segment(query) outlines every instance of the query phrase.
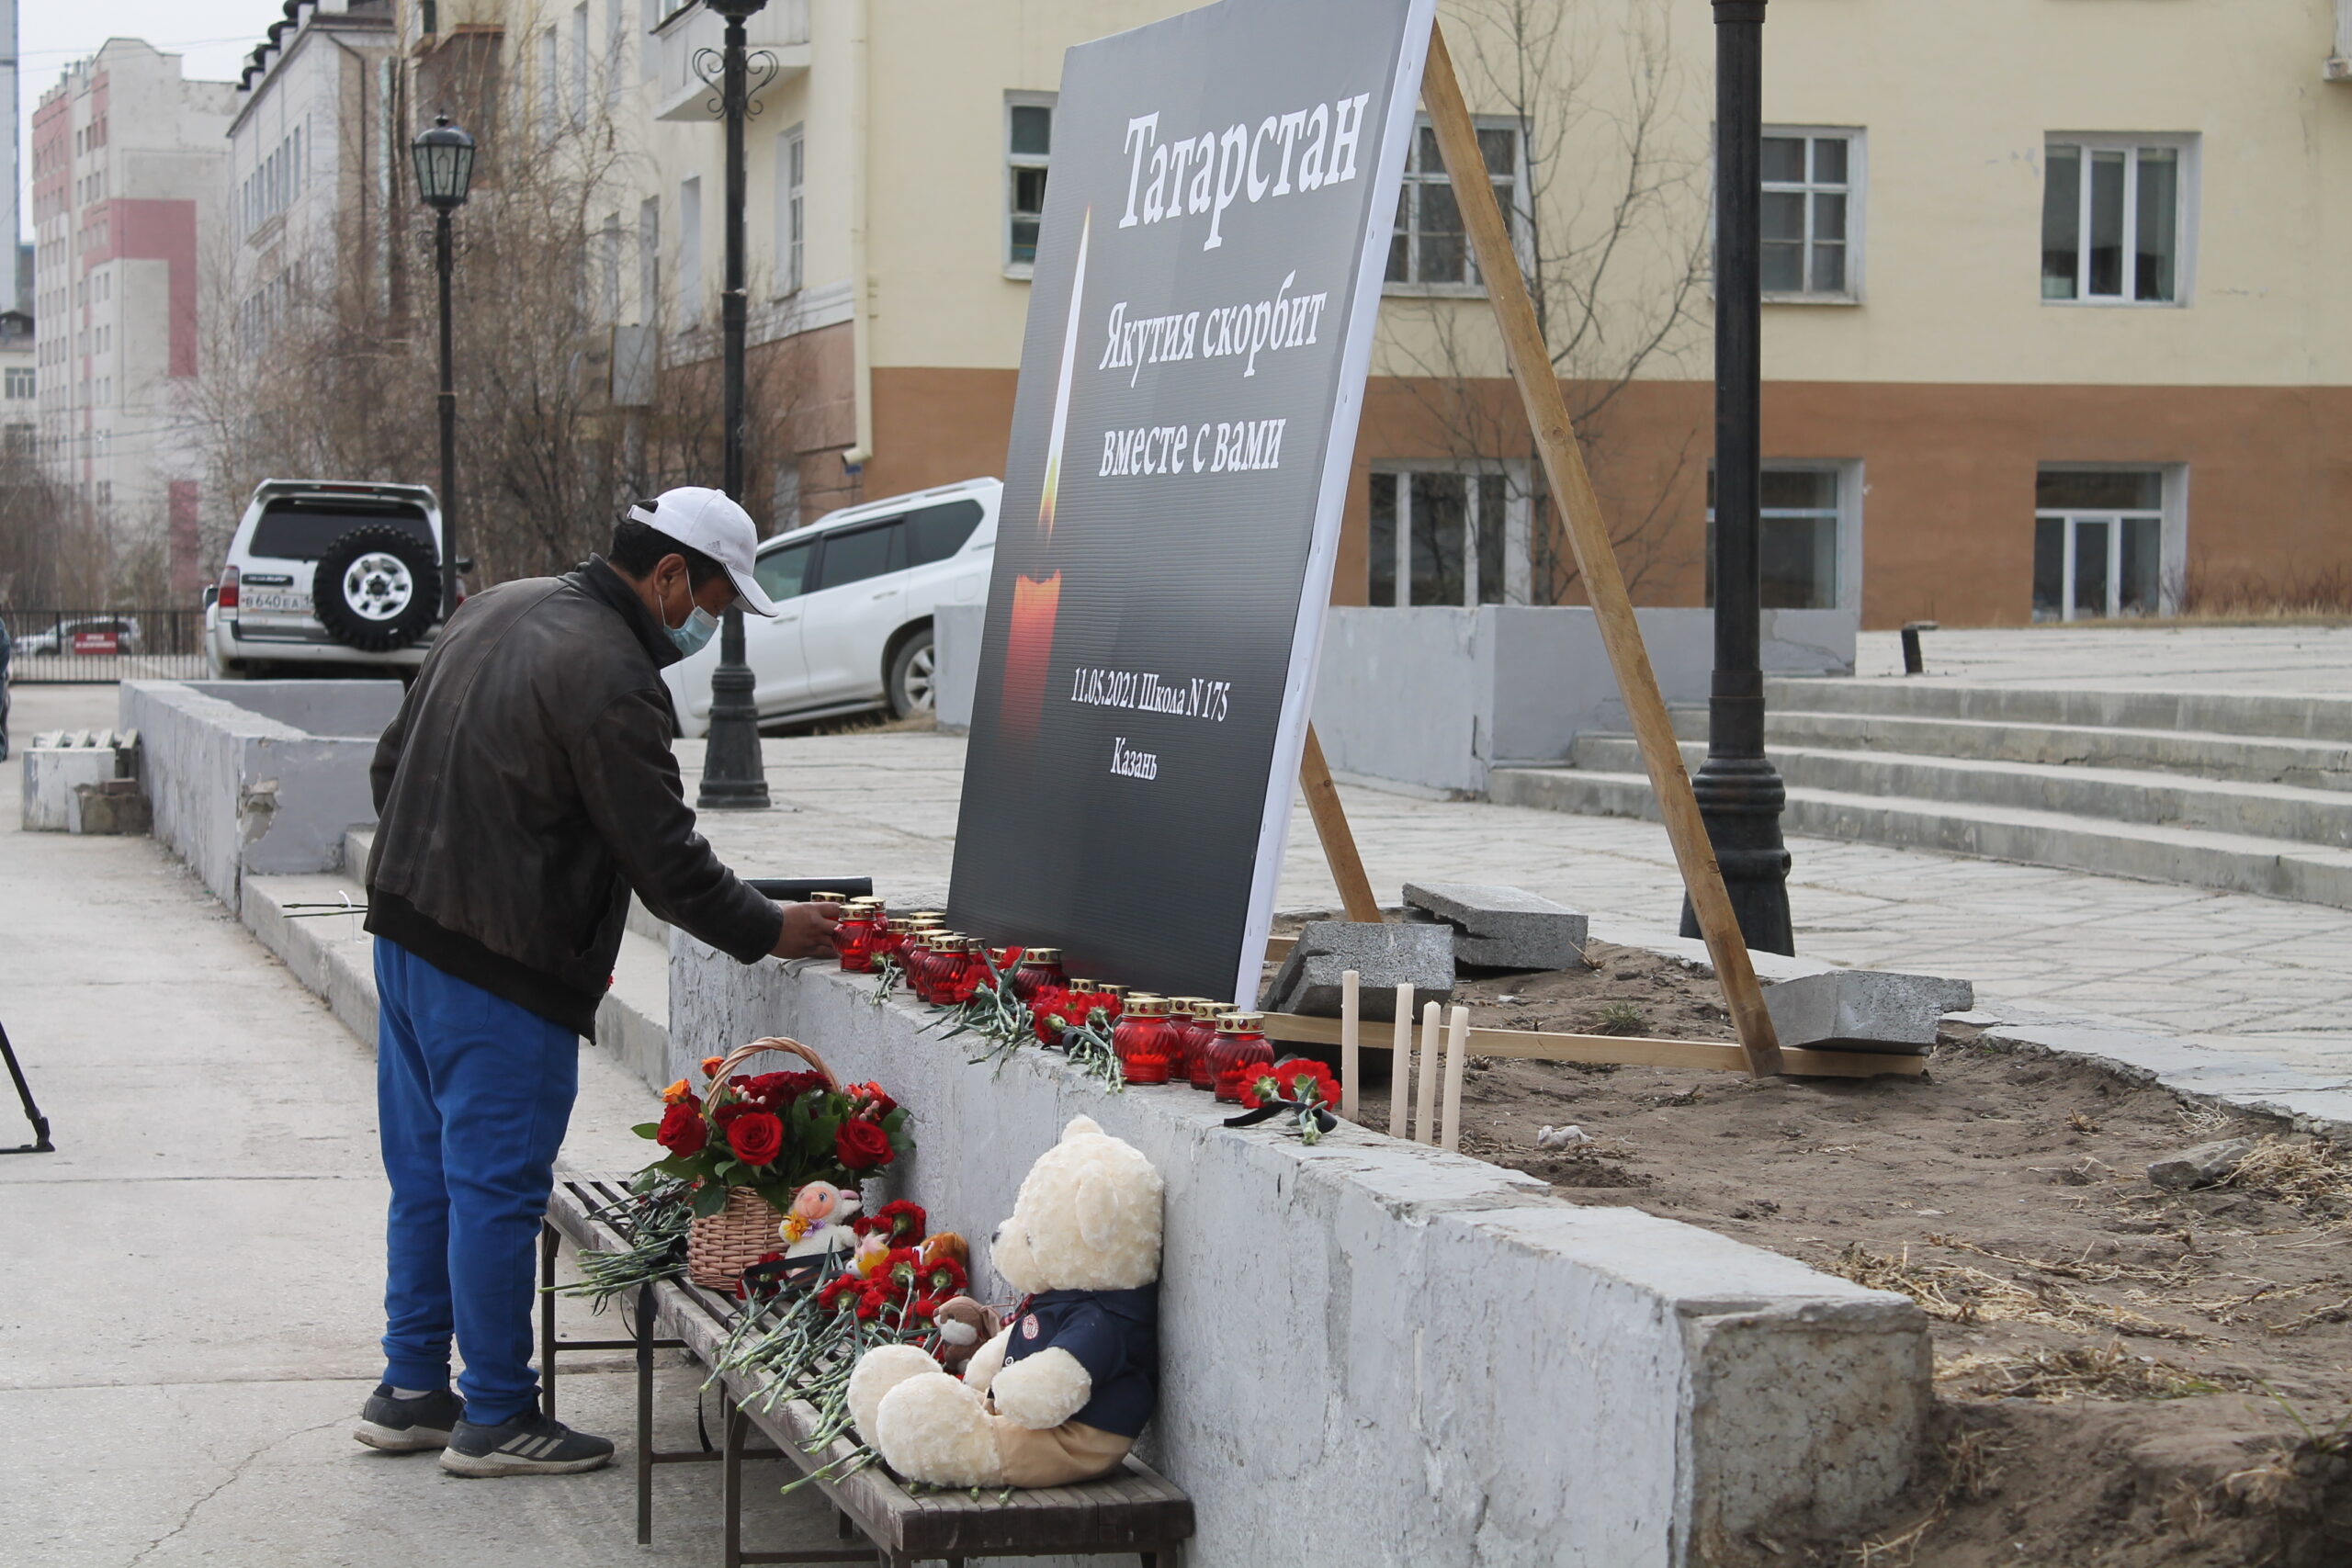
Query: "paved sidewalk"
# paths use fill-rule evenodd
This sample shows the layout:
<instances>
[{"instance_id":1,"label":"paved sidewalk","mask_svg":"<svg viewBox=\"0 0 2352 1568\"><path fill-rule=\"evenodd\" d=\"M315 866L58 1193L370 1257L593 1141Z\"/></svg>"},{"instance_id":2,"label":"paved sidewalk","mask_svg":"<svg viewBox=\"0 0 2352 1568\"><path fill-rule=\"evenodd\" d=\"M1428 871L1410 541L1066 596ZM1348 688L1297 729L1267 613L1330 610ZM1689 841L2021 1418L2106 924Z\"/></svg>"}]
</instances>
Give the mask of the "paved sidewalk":
<instances>
[{"instance_id":1,"label":"paved sidewalk","mask_svg":"<svg viewBox=\"0 0 2352 1568\"><path fill-rule=\"evenodd\" d=\"M1937 683L2331 695L2352 694L2352 626L2137 626L2128 623L2072 623L2007 628L1939 630L1923 634L1924 680ZM1856 675L1862 677L1900 677L1903 666L1898 633L1865 632L1859 637Z\"/></svg>"},{"instance_id":2,"label":"paved sidewalk","mask_svg":"<svg viewBox=\"0 0 2352 1568\"><path fill-rule=\"evenodd\" d=\"M599 1358L561 1383L565 1416L621 1441L617 1466L588 1476L469 1483L441 1474L432 1456L383 1456L353 1442L348 1428L378 1371L384 1187L376 1153L372 1056L153 841L18 832L20 767L11 760L0 776L0 1010L62 1153L0 1158L0 1562L32 1568L156 1568L202 1562L243 1568L481 1568L711 1563L718 1559L717 1465L665 1466L657 1476L657 1546L634 1544L630 1379L621 1357ZM634 1168L645 1146L628 1133L650 1097L604 1054L587 1049L566 1159L586 1169ZM15 733L111 724L114 690L17 689ZM776 1497L773 1465L754 1472L758 1540L808 1547L832 1540L829 1514ZM681 1365L664 1370L663 1445L692 1447L695 1373ZM28 1141L13 1096L0 1077L0 1145ZM565 1303L571 1334L589 1329L585 1308Z\"/></svg>"},{"instance_id":3,"label":"paved sidewalk","mask_svg":"<svg viewBox=\"0 0 2352 1568\"><path fill-rule=\"evenodd\" d=\"M2352 912L2058 870L1829 840L1794 839L1792 897L1801 953L1837 963L1968 977L1985 998L2055 1012L2108 1017L2325 1072L2352 1069ZM764 740L774 811L706 814L705 832L738 869L770 874L866 874L893 897L943 896L950 874L964 742L922 732ZM1375 893L1393 902L1406 878L1497 881L1526 886L1592 914L1645 927L1672 929L1679 920L1680 886L1662 829L1651 823L1341 787ZM1338 897L1304 807L1295 812L1278 904L1284 908L1337 908ZM691 797L701 761L698 742L678 747Z\"/></svg>"}]
</instances>

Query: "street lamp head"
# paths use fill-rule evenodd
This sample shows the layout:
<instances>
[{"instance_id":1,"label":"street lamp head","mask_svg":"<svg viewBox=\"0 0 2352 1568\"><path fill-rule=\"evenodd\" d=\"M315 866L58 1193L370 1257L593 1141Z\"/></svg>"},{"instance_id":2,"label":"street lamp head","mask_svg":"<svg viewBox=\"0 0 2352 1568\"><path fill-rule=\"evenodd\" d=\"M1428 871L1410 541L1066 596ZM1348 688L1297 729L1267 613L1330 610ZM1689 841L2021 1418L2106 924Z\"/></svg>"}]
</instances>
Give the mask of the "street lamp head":
<instances>
[{"instance_id":1,"label":"street lamp head","mask_svg":"<svg viewBox=\"0 0 2352 1568\"><path fill-rule=\"evenodd\" d=\"M768 0L702 0L706 8L718 14L727 20L734 22L745 21L752 15L764 8Z\"/></svg>"},{"instance_id":2,"label":"street lamp head","mask_svg":"<svg viewBox=\"0 0 2352 1568\"><path fill-rule=\"evenodd\" d=\"M467 202L475 153L475 141L463 130L452 125L447 116L439 115L433 127L419 134L412 148L419 195L424 202L442 213L451 212Z\"/></svg>"}]
</instances>

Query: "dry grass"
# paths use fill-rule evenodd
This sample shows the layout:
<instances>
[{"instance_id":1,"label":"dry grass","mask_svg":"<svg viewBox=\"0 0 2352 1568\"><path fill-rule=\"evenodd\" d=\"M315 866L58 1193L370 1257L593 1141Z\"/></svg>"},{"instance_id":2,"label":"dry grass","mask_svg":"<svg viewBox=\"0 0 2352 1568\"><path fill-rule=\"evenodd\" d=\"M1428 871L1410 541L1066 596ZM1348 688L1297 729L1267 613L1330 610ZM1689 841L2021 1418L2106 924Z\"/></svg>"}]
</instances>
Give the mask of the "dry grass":
<instances>
[{"instance_id":1,"label":"dry grass","mask_svg":"<svg viewBox=\"0 0 2352 1568\"><path fill-rule=\"evenodd\" d=\"M2075 1333L2108 1332L2168 1339L2197 1340L2206 1337L2193 1329L2156 1320L2125 1307L2083 1297L2053 1281L2029 1286L1964 1265L1913 1262L1907 1246L1899 1256L1874 1254L1858 1243L1847 1246L1828 1269L1866 1287L1892 1291L1909 1296L1932 1317L1960 1325L1998 1321L2028 1323Z\"/></svg>"},{"instance_id":2,"label":"dry grass","mask_svg":"<svg viewBox=\"0 0 2352 1568\"><path fill-rule=\"evenodd\" d=\"M2352 1210L2352 1168L2332 1146L2311 1138L2273 1134L2263 1137L2221 1184L2328 1217Z\"/></svg>"},{"instance_id":3,"label":"dry grass","mask_svg":"<svg viewBox=\"0 0 2352 1568\"><path fill-rule=\"evenodd\" d=\"M2022 1398L2049 1403L2074 1398L2136 1399L2172 1399L2253 1387L2244 1380L2221 1380L2191 1372L2157 1358L2132 1354L2117 1338L2101 1347L2032 1349L2012 1356L1973 1352L1938 1362L1935 1379L1962 1397L1988 1400Z\"/></svg>"},{"instance_id":4,"label":"dry grass","mask_svg":"<svg viewBox=\"0 0 2352 1568\"><path fill-rule=\"evenodd\" d=\"M1600 1009L1591 1032L1597 1034L1618 1036L1640 1036L1645 1034L1650 1026L1647 1015L1638 1005L1628 1001L1615 1000L1608 1003Z\"/></svg>"},{"instance_id":5,"label":"dry grass","mask_svg":"<svg viewBox=\"0 0 2352 1568\"><path fill-rule=\"evenodd\" d=\"M2165 618L2175 622L2273 624L2290 622L2334 623L2352 616L2352 568L2328 566L2307 570L2290 569L2278 577L2245 571L2225 571L2202 568L2190 570L2179 585L2176 615Z\"/></svg>"},{"instance_id":6,"label":"dry grass","mask_svg":"<svg viewBox=\"0 0 2352 1568\"><path fill-rule=\"evenodd\" d=\"M1860 1568L1910 1568L1927 1534L1948 1516L1955 1501L1976 1502L1990 1493L2003 1472L1996 1461L2009 1449L1994 1441L1990 1431L1977 1429L1960 1432L1945 1444L1942 1455L1946 1477L1936 1502L1925 1517L1897 1535L1863 1541L1852 1549L1852 1556Z\"/></svg>"}]
</instances>

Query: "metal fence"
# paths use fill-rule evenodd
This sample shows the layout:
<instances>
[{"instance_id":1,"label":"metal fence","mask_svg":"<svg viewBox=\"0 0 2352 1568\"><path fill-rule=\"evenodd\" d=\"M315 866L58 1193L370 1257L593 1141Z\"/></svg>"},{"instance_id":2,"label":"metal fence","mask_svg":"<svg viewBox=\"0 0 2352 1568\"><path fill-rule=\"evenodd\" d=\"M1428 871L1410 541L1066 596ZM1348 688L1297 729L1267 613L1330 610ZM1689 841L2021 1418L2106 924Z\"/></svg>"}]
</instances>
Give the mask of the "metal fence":
<instances>
[{"instance_id":1,"label":"metal fence","mask_svg":"<svg viewBox=\"0 0 2352 1568\"><path fill-rule=\"evenodd\" d=\"M127 678L199 679L209 674L203 651L203 612L193 608L82 610L0 606L0 625L5 625L14 646L8 663L8 679L15 683L113 683Z\"/></svg>"}]
</instances>

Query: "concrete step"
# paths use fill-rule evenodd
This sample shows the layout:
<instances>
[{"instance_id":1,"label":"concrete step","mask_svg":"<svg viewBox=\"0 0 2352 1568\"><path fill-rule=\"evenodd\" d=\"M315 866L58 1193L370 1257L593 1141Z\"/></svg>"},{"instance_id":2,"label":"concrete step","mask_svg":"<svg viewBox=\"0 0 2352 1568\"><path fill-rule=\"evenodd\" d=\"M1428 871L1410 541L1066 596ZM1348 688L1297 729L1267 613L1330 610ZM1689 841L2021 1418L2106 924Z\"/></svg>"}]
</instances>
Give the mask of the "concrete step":
<instances>
[{"instance_id":1,"label":"concrete step","mask_svg":"<svg viewBox=\"0 0 2352 1568\"><path fill-rule=\"evenodd\" d=\"M359 1037L372 1042L377 1036L377 1001L371 942L358 917L290 918L288 906L349 903L363 909L367 895L356 876L331 874L247 877L243 883L243 919L247 927ZM667 943L632 930L625 933L615 968L615 983L597 1010L596 1043L656 1089L674 1077L668 1061L669 970ZM345 839L346 863L364 868L368 832L356 830Z\"/></svg>"},{"instance_id":2,"label":"concrete step","mask_svg":"<svg viewBox=\"0 0 2352 1568\"><path fill-rule=\"evenodd\" d=\"M2106 820L2047 810L1907 800L1804 787L1791 787L1783 827L1791 834L1878 843L2234 891L2352 909L2352 851L2181 827ZM1490 775L1490 798L1500 803L1587 814L1656 818L1655 799L1645 774L1566 768L1498 768Z\"/></svg>"},{"instance_id":3,"label":"concrete step","mask_svg":"<svg viewBox=\"0 0 2352 1568\"><path fill-rule=\"evenodd\" d=\"M1767 678L1767 706L1782 711L1973 719L2073 727L2201 732L2319 741L2352 742L2352 696L2098 690L1945 684L1894 679Z\"/></svg>"},{"instance_id":4,"label":"concrete step","mask_svg":"<svg viewBox=\"0 0 2352 1568\"><path fill-rule=\"evenodd\" d=\"M2094 727L1944 717L1800 711L1767 711L1767 740L1772 747L1844 749L2045 765L2115 768L2352 793L2352 743L2323 740L2277 739L2217 732ZM1705 739L1703 714L1691 735L1679 723L1677 731L1688 739Z\"/></svg>"},{"instance_id":5,"label":"concrete step","mask_svg":"<svg viewBox=\"0 0 2352 1568\"><path fill-rule=\"evenodd\" d=\"M2003 807L2142 824L2174 826L2302 845L2352 848L2352 793L2224 780L2192 779L2161 772L2062 766L1939 756L1774 746L1768 751L1788 785L1868 797L1899 797L1920 804ZM1577 738L1570 757L1579 770L1633 774L1643 771L1637 745L1631 738L1587 734ZM1685 765L1695 772L1705 752L1700 742L1683 742Z\"/></svg>"}]
</instances>

